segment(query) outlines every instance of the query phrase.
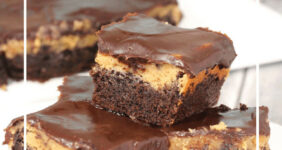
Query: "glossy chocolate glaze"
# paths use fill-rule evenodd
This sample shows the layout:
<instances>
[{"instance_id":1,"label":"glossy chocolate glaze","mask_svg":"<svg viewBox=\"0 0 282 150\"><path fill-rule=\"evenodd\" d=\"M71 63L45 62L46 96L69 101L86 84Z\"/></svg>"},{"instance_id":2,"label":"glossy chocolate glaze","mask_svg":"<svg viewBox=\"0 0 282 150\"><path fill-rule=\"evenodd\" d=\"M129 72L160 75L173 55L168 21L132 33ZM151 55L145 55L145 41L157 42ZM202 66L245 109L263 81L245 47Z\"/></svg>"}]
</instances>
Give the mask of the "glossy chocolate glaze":
<instances>
[{"instance_id":1,"label":"glossy chocolate glaze","mask_svg":"<svg viewBox=\"0 0 282 150\"><path fill-rule=\"evenodd\" d=\"M58 89L59 90L61 94L59 98L60 101L66 100L67 101L80 101L78 100L85 101L92 101L92 95L94 88L93 80L91 77L87 76L70 76L64 78L63 85L59 86Z\"/></svg>"},{"instance_id":2,"label":"glossy chocolate glaze","mask_svg":"<svg viewBox=\"0 0 282 150\"><path fill-rule=\"evenodd\" d=\"M227 36L220 33L210 31L202 28L194 29L185 29L162 23L150 17L146 17L145 15L134 15L130 14L124 18L121 22L115 23L102 27L102 30L98 32L98 47L100 52L112 55L121 56L125 57L127 59L143 59L148 62L163 63L167 63L175 65L182 68L188 72L192 73L195 75L203 70L217 65L221 65L225 67L229 67L236 56L232 41Z\"/></svg>"},{"instance_id":3,"label":"glossy chocolate glaze","mask_svg":"<svg viewBox=\"0 0 282 150\"><path fill-rule=\"evenodd\" d=\"M249 108L245 110L240 109L236 109L228 110L221 108L227 106L222 105L216 108L210 108L208 109L204 112L198 115L194 115L194 117L189 118L182 122L176 125L166 129L169 134L174 135L183 136L196 135L188 132L184 133L180 133L177 131L182 131L186 129L187 129L187 127L194 129L199 129L203 127L207 128L211 125L215 125L221 122L223 122L230 131L225 132L228 133L234 134L233 136L239 136L233 133L232 132L237 128L241 129L240 135L243 136L241 135L251 136L256 134L256 108L252 107ZM263 135L268 135L270 134L270 130L267 119L268 117L268 108L264 106L260 107L260 134ZM200 133L195 133L198 134Z\"/></svg>"},{"instance_id":4,"label":"glossy chocolate glaze","mask_svg":"<svg viewBox=\"0 0 282 150\"><path fill-rule=\"evenodd\" d=\"M54 24L61 21L66 21L81 20L86 18L90 20L95 27L118 20L129 12L145 12L159 5L165 5L171 3L176 3L176 0L115 0L82 0L84 1L76 0L28 0L28 29L29 33L33 31L39 29L37 28L43 25Z\"/></svg>"},{"instance_id":5,"label":"glossy chocolate glaze","mask_svg":"<svg viewBox=\"0 0 282 150\"><path fill-rule=\"evenodd\" d=\"M8 39L23 39L23 1L21 0L1 0L0 5L0 43L4 42Z\"/></svg>"},{"instance_id":6,"label":"glossy chocolate glaze","mask_svg":"<svg viewBox=\"0 0 282 150\"><path fill-rule=\"evenodd\" d=\"M28 122L43 131L47 133L50 137L66 146L73 148L81 148L114 149L122 148L123 149L133 149L134 146L136 149L149 148L155 146L154 149L169 149L168 135L187 136L194 136L188 132L187 132L189 128L196 129L208 128L212 125L215 125L222 121L227 125L228 130L235 128L242 128L241 134L231 133L232 136L236 136L255 135L255 108L248 108L246 111L237 109L238 110L230 110L225 106L210 109L203 113L198 115L196 115L185 121L169 128L157 128L144 126L140 124L132 122L129 118L116 115L94 107L91 103L91 90L92 92L94 87L91 76L74 76L65 78L64 83L59 89L61 93L60 100L55 104L41 111L28 115ZM267 131L259 131L263 134L269 135L269 125L265 121L267 118L267 108L261 109L261 117L262 125L266 127ZM206 134L207 130L202 130L201 134ZM218 134L221 134L219 130Z\"/></svg>"},{"instance_id":7,"label":"glossy chocolate glaze","mask_svg":"<svg viewBox=\"0 0 282 150\"><path fill-rule=\"evenodd\" d=\"M168 143L167 138L164 133L156 129L140 125L138 125L127 118L118 116L106 111L98 109L92 106L89 102L81 101L74 102L70 101L61 101L48 108L29 116L27 121L30 123L36 123L38 119L40 122L40 129L42 129L50 135L53 139L66 145L72 148L76 148L103 149L116 149L120 148L133 149L134 146L138 149L150 143L153 143L153 145L160 145L160 147L168 147Z\"/></svg>"},{"instance_id":8,"label":"glossy chocolate glaze","mask_svg":"<svg viewBox=\"0 0 282 150\"><path fill-rule=\"evenodd\" d=\"M158 129L140 125L131 121L130 119L113 114L97 108L91 104L94 85L91 77L87 76L73 76L64 79L64 84L58 88L61 94L59 102L43 110L28 116L28 121L33 124L40 122L40 128L46 131L57 141L72 148L78 148L107 149L133 149L133 147L140 149L148 147L153 147L157 149L167 149L169 144L166 135Z\"/></svg>"}]
</instances>

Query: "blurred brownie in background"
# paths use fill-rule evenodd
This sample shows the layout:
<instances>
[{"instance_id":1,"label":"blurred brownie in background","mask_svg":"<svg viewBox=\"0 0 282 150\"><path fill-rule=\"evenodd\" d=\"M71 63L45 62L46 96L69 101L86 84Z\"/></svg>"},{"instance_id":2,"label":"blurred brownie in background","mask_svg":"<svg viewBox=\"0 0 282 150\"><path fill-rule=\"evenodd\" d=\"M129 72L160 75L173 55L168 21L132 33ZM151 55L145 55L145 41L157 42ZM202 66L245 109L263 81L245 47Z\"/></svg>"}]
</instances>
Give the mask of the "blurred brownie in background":
<instances>
[{"instance_id":1,"label":"blurred brownie in background","mask_svg":"<svg viewBox=\"0 0 282 150\"><path fill-rule=\"evenodd\" d=\"M23 38L23 1L19 0L2 0L0 4L0 39L0 43L1 61L2 65L1 68L5 68L6 72L7 70L7 75L11 78L17 80L23 79L23 51L24 53L23 45L24 47Z\"/></svg>"},{"instance_id":2,"label":"blurred brownie in background","mask_svg":"<svg viewBox=\"0 0 282 150\"><path fill-rule=\"evenodd\" d=\"M178 24L181 18L181 13L177 5L176 0L86 0L82 1L78 0L53 0L49 1L35 0L29 0L27 8L28 21L27 34L27 75L28 79L33 80L45 81L50 78L88 70L93 63L94 58L97 51L97 37L95 33L103 25L119 20L129 12L136 12L143 13L174 25Z\"/></svg>"}]
</instances>

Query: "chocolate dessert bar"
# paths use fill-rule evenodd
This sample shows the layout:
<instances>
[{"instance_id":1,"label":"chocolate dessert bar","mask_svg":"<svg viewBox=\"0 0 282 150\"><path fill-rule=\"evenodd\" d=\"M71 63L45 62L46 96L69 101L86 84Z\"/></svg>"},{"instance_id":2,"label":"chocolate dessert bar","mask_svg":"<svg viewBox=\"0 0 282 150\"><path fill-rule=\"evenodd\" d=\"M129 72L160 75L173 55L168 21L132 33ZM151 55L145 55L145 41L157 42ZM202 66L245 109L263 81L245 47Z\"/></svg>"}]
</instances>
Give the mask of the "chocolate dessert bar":
<instances>
[{"instance_id":1,"label":"chocolate dessert bar","mask_svg":"<svg viewBox=\"0 0 282 150\"><path fill-rule=\"evenodd\" d=\"M44 81L50 78L88 70L90 69L97 51L97 45L96 47L97 37L95 32L103 25L119 20L129 12L137 12L145 14L170 23L175 25L181 20L181 13L177 5L176 0L85 0L82 2L79 0L59 0L53 1L29 0L28 5L28 19L27 50L28 54L27 59L27 79L34 80Z\"/></svg>"},{"instance_id":2,"label":"chocolate dessert bar","mask_svg":"<svg viewBox=\"0 0 282 150\"><path fill-rule=\"evenodd\" d=\"M14 79L19 80L23 78L23 45L24 47L23 40L23 1L19 0L2 0L0 4L0 38L0 52L4 54L4 57L2 58L4 62L4 69L5 67L9 76L9 77Z\"/></svg>"},{"instance_id":3,"label":"chocolate dessert bar","mask_svg":"<svg viewBox=\"0 0 282 150\"><path fill-rule=\"evenodd\" d=\"M54 149L58 150L65 149L102 150L133 149L137 150L142 149L167 150L197 149L210 149L214 150L225 149L255 150L256 144L256 127L255 108L248 108L242 104L241 109L235 109L231 110L225 106L210 108L200 114L195 115L184 121L176 125L165 128L152 127L133 122L127 117L117 115L103 110L96 107L91 103L92 97L91 91L93 91L94 86L90 84L91 78L86 76L73 76L65 79L64 84L59 88L61 92L60 100L55 104L41 111L31 114L27 116L27 144L28 150L39 149ZM23 124L22 117L14 120L6 130L6 137L5 144L9 144L10 148L21 147L22 141L22 132ZM265 107L260 107L260 150L268 149L268 141L270 132L268 120L268 109Z\"/></svg>"},{"instance_id":4,"label":"chocolate dessert bar","mask_svg":"<svg viewBox=\"0 0 282 150\"><path fill-rule=\"evenodd\" d=\"M134 14L128 14L122 21L105 26L97 33L98 39L98 52L95 60L96 64L92 67L91 74L97 87L94 92L93 97L94 103L105 109L128 115L132 119L155 125L164 126L171 125L205 109L215 105L217 103L221 87L229 72L229 68L236 55L234 49L232 41L227 36L220 33L201 28L195 29L185 29L162 23L150 17Z\"/></svg>"}]
</instances>

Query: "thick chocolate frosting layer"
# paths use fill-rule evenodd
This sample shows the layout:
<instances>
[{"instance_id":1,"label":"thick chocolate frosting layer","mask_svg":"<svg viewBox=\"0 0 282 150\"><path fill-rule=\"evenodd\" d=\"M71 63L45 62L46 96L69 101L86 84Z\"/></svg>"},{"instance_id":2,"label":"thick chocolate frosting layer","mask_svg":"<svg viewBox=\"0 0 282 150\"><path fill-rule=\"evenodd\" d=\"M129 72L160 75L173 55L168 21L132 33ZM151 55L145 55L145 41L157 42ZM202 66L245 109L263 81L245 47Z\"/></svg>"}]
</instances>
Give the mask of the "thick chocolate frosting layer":
<instances>
[{"instance_id":1,"label":"thick chocolate frosting layer","mask_svg":"<svg viewBox=\"0 0 282 150\"><path fill-rule=\"evenodd\" d=\"M227 36L220 33L210 31L202 28L194 29L184 29L160 22L150 17L146 17L145 15L134 15L130 14L124 18L121 22L115 23L102 27L102 30L98 32L98 44L100 52L112 55L122 56L128 59L144 59L148 62L163 63L167 63L175 65L182 68L188 72L194 73L194 75L205 69L212 67L216 65L221 65L225 67L229 67L236 56L232 41Z\"/></svg>"},{"instance_id":2,"label":"thick chocolate frosting layer","mask_svg":"<svg viewBox=\"0 0 282 150\"><path fill-rule=\"evenodd\" d=\"M23 0L1 0L0 5L0 43L4 42L8 39L23 39Z\"/></svg>"},{"instance_id":3,"label":"thick chocolate frosting layer","mask_svg":"<svg viewBox=\"0 0 282 150\"><path fill-rule=\"evenodd\" d=\"M209 109L204 113L194 116L183 122L168 128L157 128L144 126L140 124L132 122L129 118L112 114L112 113L94 107L91 103L91 93L88 91L93 91L94 86L91 77L87 76L73 76L71 77L65 78L64 83L59 89L61 93L60 101L53 105L41 111L28 115L28 122L47 133L52 138L57 141L72 148L113 149L133 149L134 146L137 149L147 148L162 149L169 149L168 135L187 136L193 135L186 131L190 129L197 129L208 128L212 125L216 125L223 121L226 124L228 129L241 128L242 130L240 134L232 134L232 136L236 136L255 135L255 108L231 110L225 106ZM266 122L268 110L264 107L261 107L260 111L261 117L261 129L259 133L269 135L269 127ZM203 131L199 133L207 134L204 132ZM92 90L87 90L88 88Z\"/></svg>"},{"instance_id":4,"label":"thick chocolate frosting layer","mask_svg":"<svg viewBox=\"0 0 282 150\"><path fill-rule=\"evenodd\" d=\"M103 24L109 23L116 20L121 18L129 12L145 12L159 5L164 5L170 3L176 3L176 0L82 0L84 1L78 0L28 0L28 31L30 32L37 29L39 26L44 25L53 24L60 21L70 21L77 20L88 19L92 22L94 26L98 27Z\"/></svg>"},{"instance_id":5,"label":"thick chocolate frosting layer","mask_svg":"<svg viewBox=\"0 0 282 150\"><path fill-rule=\"evenodd\" d=\"M127 118L118 116L106 111L95 108L89 102L83 101L74 102L70 101L60 101L54 105L41 111L28 116L28 122L32 124L40 121L40 125L39 129L42 129L57 141L72 148L99 149L99 150L108 149L140 149L151 146L157 149L164 149L168 147L168 140L164 133L156 129L136 124Z\"/></svg>"}]
</instances>

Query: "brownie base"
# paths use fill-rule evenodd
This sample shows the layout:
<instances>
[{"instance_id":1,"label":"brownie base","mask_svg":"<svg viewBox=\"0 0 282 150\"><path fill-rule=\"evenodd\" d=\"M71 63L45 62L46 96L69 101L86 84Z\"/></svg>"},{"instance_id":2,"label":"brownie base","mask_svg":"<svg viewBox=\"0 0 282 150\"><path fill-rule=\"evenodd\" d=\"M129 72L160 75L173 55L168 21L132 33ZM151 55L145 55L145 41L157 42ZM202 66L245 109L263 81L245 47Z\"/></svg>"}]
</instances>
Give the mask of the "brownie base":
<instances>
[{"instance_id":1,"label":"brownie base","mask_svg":"<svg viewBox=\"0 0 282 150\"><path fill-rule=\"evenodd\" d=\"M183 103L180 108L179 106L178 114L177 114L175 122L177 122L181 121L190 116L194 113L200 113L206 109L212 107L217 104L218 100L220 96L220 91L225 79L220 80L217 75L208 75L208 77L198 84L192 94L187 94L183 97L180 98L183 99ZM190 91L187 92L190 93Z\"/></svg>"},{"instance_id":2,"label":"brownie base","mask_svg":"<svg viewBox=\"0 0 282 150\"><path fill-rule=\"evenodd\" d=\"M4 87L7 83L7 74L6 69L4 63L5 63L4 59L4 55L0 53L0 89L3 85Z\"/></svg>"},{"instance_id":3,"label":"brownie base","mask_svg":"<svg viewBox=\"0 0 282 150\"><path fill-rule=\"evenodd\" d=\"M34 80L38 81L43 82L53 77L58 77L89 70L93 64L93 61L95 57L97 50L97 46L96 43L93 47L83 48L84 49L65 50L59 53L50 50L46 47L42 48L36 55L28 54L27 57L27 76L28 80Z\"/></svg>"},{"instance_id":4,"label":"brownie base","mask_svg":"<svg viewBox=\"0 0 282 150\"><path fill-rule=\"evenodd\" d=\"M169 126L178 122L196 113L199 113L216 104L219 98L220 90L224 80L219 80L217 76L213 75L210 75L199 84L196 87L195 91L191 95L189 90L186 95L180 95L178 90L177 83L174 83L171 88L166 87L158 91L152 88L149 83L144 82L130 73L124 74L119 72L103 69L96 64L97 69L94 73L93 69L90 73L96 86L93 93L93 103L105 109L129 116L132 120L140 121L146 124L161 126ZM180 98L184 102L181 106L178 105Z\"/></svg>"},{"instance_id":5,"label":"brownie base","mask_svg":"<svg viewBox=\"0 0 282 150\"><path fill-rule=\"evenodd\" d=\"M17 55L11 59L6 58L5 63L7 67L7 71L8 75L10 78L18 81L23 79L24 74L23 67L24 60L23 55Z\"/></svg>"}]
</instances>

